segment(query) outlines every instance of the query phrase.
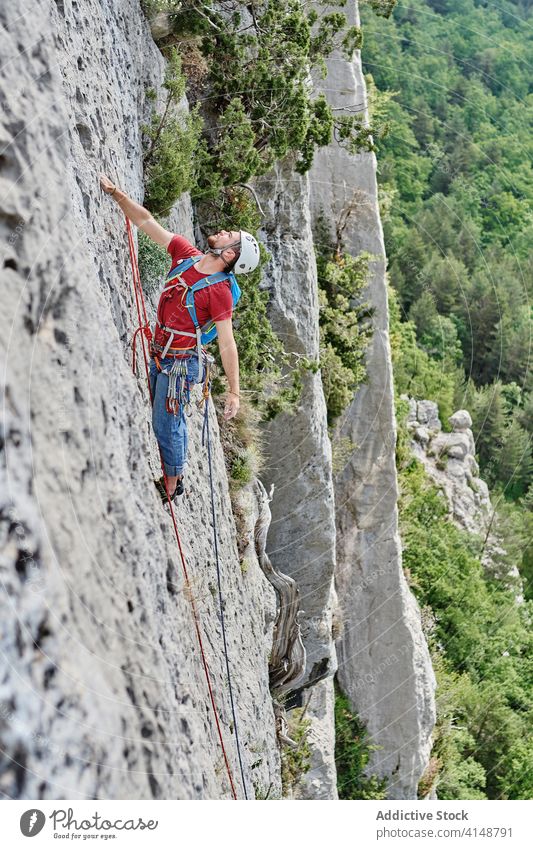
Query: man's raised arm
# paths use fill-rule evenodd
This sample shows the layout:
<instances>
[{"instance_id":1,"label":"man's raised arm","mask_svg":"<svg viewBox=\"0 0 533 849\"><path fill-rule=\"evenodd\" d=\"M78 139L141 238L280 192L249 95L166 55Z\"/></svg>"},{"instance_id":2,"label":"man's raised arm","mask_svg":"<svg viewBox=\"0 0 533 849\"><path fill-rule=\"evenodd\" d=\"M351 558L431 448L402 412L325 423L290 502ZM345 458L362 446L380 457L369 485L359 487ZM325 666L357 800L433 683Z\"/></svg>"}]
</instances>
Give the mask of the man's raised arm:
<instances>
[{"instance_id":1,"label":"man's raised arm","mask_svg":"<svg viewBox=\"0 0 533 849\"><path fill-rule=\"evenodd\" d=\"M232 323L232 319L226 319L215 323L217 330L219 347L222 363L229 385L225 403L224 416L226 420L233 418L237 414L240 405L239 374L239 365L237 348L233 334Z\"/></svg>"},{"instance_id":2,"label":"man's raised arm","mask_svg":"<svg viewBox=\"0 0 533 849\"><path fill-rule=\"evenodd\" d=\"M125 214L132 222L155 242L163 247L167 248L174 234L167 230L157 223L150 212L145 208L130 198L114 184L104 175L101 175L100 180L100 184L103 191L114 199Z\"/></svg>"}]
</instances>

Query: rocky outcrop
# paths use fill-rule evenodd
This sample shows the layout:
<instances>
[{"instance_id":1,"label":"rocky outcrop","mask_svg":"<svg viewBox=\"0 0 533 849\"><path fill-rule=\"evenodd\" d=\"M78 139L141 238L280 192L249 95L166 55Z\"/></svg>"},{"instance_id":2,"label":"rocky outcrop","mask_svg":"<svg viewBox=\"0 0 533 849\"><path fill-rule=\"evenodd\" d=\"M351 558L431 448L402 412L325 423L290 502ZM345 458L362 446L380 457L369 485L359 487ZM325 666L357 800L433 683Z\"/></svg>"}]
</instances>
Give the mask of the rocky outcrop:
<instances>
[{"instance_id":1,"label":"rocky outcrop","mask_svg":"<svg viewBox=\"0 0 533 849\"><path fill-rule=\"evenodd\" d=\"M451 516L457 525L472 533L481 533L487 530L490 519L490 500L488 486L479 476L479 467L475 457L475 445L471 428L472 422L470 415L467 410L459 410L450 417L451 432L444 432L439 418L437 404L428 400L417 401L409 397L409 409L406 424L412 436L410 444L414 454L423 464L427 472L443 490L450 506Z\"/></svg>"},{"instance_id":2,"label":"rocky outcrop","mask_svg":"<svg viewBox=\"0 0 533 849\"><path fill-rule=\"evenodd\" d=\"M344 249L354 255L366 250L375 256L365 297L374 308L374 334L366 359L368 382L361 387L336 428L334 439L353 447L344 466L335 479L337 554L335 581L345 625L338 646L340 684L369 731L372 742L377 746L368 770L389 779L389 795L393 798L415 798L419 780L428 762L435 716L434 697L435 681L415 599L409 591L402 570L397 508L398 489L395 462L396 431L385 275L386 261L377 199L376 160L372 153L349 154L338 146L318 152L311 174L311 201L314 220L324 213L334 239L336 225L343 220ZM327 63L327 79L315 79L316 87L338 111L363 113L367 95L358 50L349 62L338 52ZM345 9L354 24L359 23L357 6L353 2Z\"/></svg>"},{"instance_id":3,"label":"rocky outcrop","mask_svg":"<svg viewBox=\"0 0 533 849\"><path fill-rule=\"evenodd\" d=\"M123 216L98 187L98 172L109 172L136 200L142 200L142 162L139 128L145 118L144 89L160 85L164 68L136 1L35 2L31 8L17 0L0 11L2 31L2 143L0 207L1 258L5 280L0 318L5 395L0 480L3 674L0 683L0 790L10 798L227 798L230 794L193 627L189 591L185 587L171 521L152 485L158 469L145 378L132 376L130 343L135 323ZM211 408L217 510L228 646L248 790L273 786L272 796L280 793L280 765L268 679L268 661L275 615L275 594L251 552L245 574L239 564L234 523L215 414ZM191 418L191 461L186 495L176 510L226 744L238 792L242 796L226 681L212 548L206 454L199 443L200 417ZM256 517L250 509L250 538Z\"/></svg>"},{"instance_id":4,"label":"rocky outcrop","mask_svg":"<svg viewBox=\"0 0 533 849\"><path fill-rule=\"evenodd\" d=\"M508 563L502 537L499 531L487 484L479 475L479 466L475 457L475 443L471 428L472 420L468 410L457 410L448 420L452 428L451 432L444 432L439 418L437 403L427 400L417 400L406 395L401 395L410 404L405 424L411 433L410 447L413 453L420 461L428 474L443 493L448 503L450 519L460 528L471 534L479 535L483 540L481 561L487 573L492 577L507 583L514 592L518 603L523 601L523 588L518 567Z\"/></svg>"}]
</instances>

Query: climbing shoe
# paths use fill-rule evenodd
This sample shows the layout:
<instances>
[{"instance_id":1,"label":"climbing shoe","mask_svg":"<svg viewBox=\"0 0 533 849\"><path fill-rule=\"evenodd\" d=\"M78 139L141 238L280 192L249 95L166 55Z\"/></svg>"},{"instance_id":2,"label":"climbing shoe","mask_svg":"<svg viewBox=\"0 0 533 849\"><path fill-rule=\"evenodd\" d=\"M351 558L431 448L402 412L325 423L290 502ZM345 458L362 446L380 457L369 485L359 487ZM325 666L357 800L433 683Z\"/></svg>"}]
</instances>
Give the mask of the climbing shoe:
<instances>
[{"instance_id":1,"label":"climbing shoe","mask_svg":"<svg viewBox=\"0 0 533 849\"><path fill-rule=\"evenodd\" d=\"M162 500L162 504L167 504L169 499L168 499L166 490L165 485L164 476L154 482L157 489ZM173 494L170 496L170 500L174 502L177 496L183 495L184 489L183 478L178 479L176 487Z\"/></svg>"}]
</instances>

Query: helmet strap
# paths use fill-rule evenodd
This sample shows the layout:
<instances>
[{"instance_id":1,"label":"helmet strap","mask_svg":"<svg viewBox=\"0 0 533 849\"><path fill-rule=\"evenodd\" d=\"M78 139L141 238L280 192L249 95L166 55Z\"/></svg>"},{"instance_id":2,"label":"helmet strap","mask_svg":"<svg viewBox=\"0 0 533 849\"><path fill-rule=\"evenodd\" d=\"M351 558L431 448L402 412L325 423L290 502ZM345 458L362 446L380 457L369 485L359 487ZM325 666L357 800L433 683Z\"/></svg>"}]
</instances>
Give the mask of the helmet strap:
<instances>
[{"instance_id":1,"label":"helmet strap","mask_svg":"<svg viewBox=\"0 0 533 849\"><path fill-rule=\"evenodd\" d=\"M237 241L237 242L224 246L221 248L208 248L208 251L213 254L220 257L222 253L226 250L230 248L236 247L241 245L241 240Z\"/></svg>"}]
</instances>

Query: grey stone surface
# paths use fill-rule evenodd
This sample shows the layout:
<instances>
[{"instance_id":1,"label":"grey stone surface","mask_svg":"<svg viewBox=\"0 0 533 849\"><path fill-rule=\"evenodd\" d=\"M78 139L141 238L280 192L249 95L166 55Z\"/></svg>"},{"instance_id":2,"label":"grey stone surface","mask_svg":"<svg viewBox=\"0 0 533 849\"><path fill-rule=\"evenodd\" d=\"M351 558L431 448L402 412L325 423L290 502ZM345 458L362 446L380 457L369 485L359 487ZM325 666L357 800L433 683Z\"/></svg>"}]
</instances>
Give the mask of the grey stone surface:
<instances>
[{"instance_id":1,"label":"grey stone surface","mask_svg":"<svg viewBox=\"0 0 533 849\"><path fill-rule=\"evenodd\" d=\"M479 469L475 456L475 444L470 426L473 422L467 410L458 411L448 418L453 428L451 432L441 431L440 422L428 434L428 439L420 440L418 435L422 427L421 422L428 420L428 411L434 402L409 398L410 410L409 426L412 434L411 448L414 454L423 464L429 475L442 489L447 499L451 517L458 526L473 534L485 534L491 517L491 506L487 484L478 475Z\"/></svg>"},{"instance_id":2,"label":"grey stone surface","mask_svg":"<svg viewBox=\"0 0 533 849\"><path fill-rule=\"evenodd\" d=\"M313 686L335 672L337 665L332 633L331 593L335 554L335 526L330 444L325 403L320 375L306 372L300 403L291 414L281 414L264 428L264 446L268 461L262 475L267 486L274 485L274 496L271 506L273 516L268 538L269 554L274 566L297 580L300 590L300 621L307 658L306 672L300 685L302 702L310 698L309 716L312 724L309 742L312 753L312 777L300 786L301 798L337 798L334 757L334 721L331 694L332 682L321 684L315 694ZM319 351L317 278L310 218L308 179L295 173L290 157L255 185L265 216L261 236L272 257L264 278L270 296L269 318L288 351L316 361Z\"/></svg>"},{"instance_id":3,"label":"grey stone surface","mask_svg":"<svg viewBox=\"0 0 533 849\"><path fill-rule=\"evenodd\" d=\"M418 442L425 444L429 441L430 436L427 428L423 426L419 426L414 430L414 435Z\"/></svg>"},{"instance_id":4,"label":"grey stone surface","mask_svg":"<svg viewBox=\"0 0 533 849\"><path fill-rule=\"evenodd\" d=\"M330 442L327 427L326 410L320 375L306 372L301 400L293 413L279 415L264 428L266 465L262 475L267 488L273 484L272 519L268 540L270 557L275 566L298 581L300 591L302 635L307 654L306 685L335 671L335 657L332 639L329 606L335 555L335 531ZM313 359L318 357L318 293L309 209L309 188L307 178L295 174L292 160L288 159L255 184L265 215L262 238L272 258L265 271L265 282L270 296L269 318L288 351Z\"/></svg>"},{"instance_id":5,"label":"grey stone surface","mask_svg":"<svg viewBox=\"0 0 533 849\"><path fill-rule=\"evenodd\" d=\"M295 799L319 800L338 799L336 766L334 755L335 744L334 711L334 692L333 677L329 676L306 691L304 703L306 710L305 715L311 722L308 734L308 741L311 753L310 769L302 777L293 794Z\"/></svg>"},{"instance_id":6,"label":"grey stone surface","mask_svg":"<svg viewBox=\"0 0 533 849\"><path fill-rule=\"evenodd\" d=\"M374 309L374 336L367 357L368 383L361 387L337 427L335 438L349 440L356 446L335 481L337 540L337 561L335 580L344 620L344 629L338 643L339 681L366 726L374 743L381 748L374 753L368 769L389 778L389 795L394 798L415 798L418 782L428 762L434 718L434 676L416 602L409 591L402 572L397 510L398 494L394 450L396 433L385 277L386 262L378 208L375 155L366 152L351 156L339 147L320 151L310 174L312 211L315 217L323 212L333 225L348 208L352 208L344 231L346 251L354 255L366 249L377 258L371 263L371 278L366 294ZM316 79L316 89L324 91L329 103L348 112L367 98L358 50L350 63L337 53L327 62L328 74L325 80ZM358 24L358 7L352 2L345 9L352 22Z\"/></svg>"},{"instance_id":7,"label":"grey stone surface","mask_svg":"<svg viewBox=\"0 0 533 849\"><path fill-rule=\"evenodd\" d=\"M134 310L122 213L98 188L98 172L110 173L136 200L142 200L140 126L145 116L144 88L161 84L163 68L137 2L15 2L0 10L3 157L0 188L0 249L5 278L0 326L4 395L0 478L1 560L0 792L6 798L228 798L229 794L170 517L158 498L151 479L159 472L145 380L132 374L130 342L134 328ZM219 534L229 651L245 766L251 783L279 788L279 759L267 676L275 594L251 556L245 575L239 567L234 526L216 420L211 409ZM186 494L175 509L238 793L242 796L229 708L216 595L206 456L199 443L200 415L191 418L191 459Z\"/></svg>"},{"instance_id":8,"label":"grey stone surface","mask_svg":"<svg viewBox=\"0 0 533 849\"><path fill-rule=\"evenodd\" d=\"M457 410L449 419L450 424L454 431L458 431L469 430L472 425L472 420L470 415L467 410Z\"/></svg>"}]
</instances>

